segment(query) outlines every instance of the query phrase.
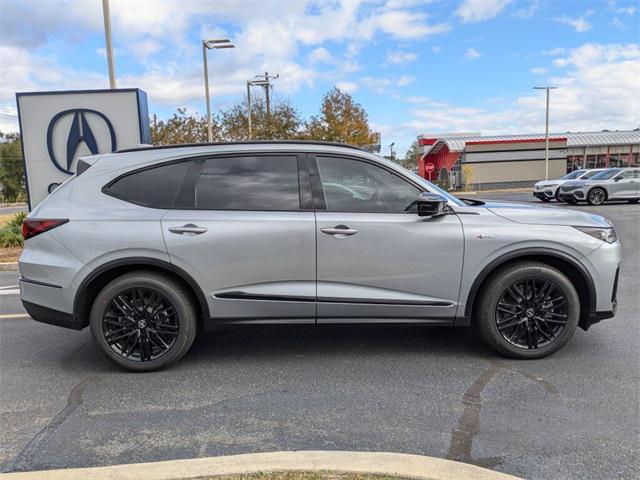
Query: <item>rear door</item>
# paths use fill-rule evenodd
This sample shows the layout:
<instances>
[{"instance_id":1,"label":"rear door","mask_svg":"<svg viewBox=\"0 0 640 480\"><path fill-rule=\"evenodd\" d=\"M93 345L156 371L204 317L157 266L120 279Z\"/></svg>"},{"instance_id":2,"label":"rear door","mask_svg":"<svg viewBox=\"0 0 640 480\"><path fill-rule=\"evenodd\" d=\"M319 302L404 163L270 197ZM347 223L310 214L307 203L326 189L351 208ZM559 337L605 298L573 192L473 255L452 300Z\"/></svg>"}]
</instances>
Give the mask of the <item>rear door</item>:
<instances>
[{"instance_id":1,"label":"rear door","mask_svg":"<svg viewBox=\"0 0 640 480\"><path fill-rule=\"evenodd\" d=\"M299 171L299 163L305 160L294 153L263 154L241 153L196 160L174 203L174 207L162 219L163 233L171 260L177 266L194 274L207 297L214 322L239 323L315 322L315 222L307 170Z\"/></svg>"},{"instance_id":2,"label":"rear door","mask_svg":"<svg viewBox=\"0 0 640 480\"><path fill-rule=\"evenodd\" d=\"M374 162L347 156L318 155L310 165L317 221L318 323L349 322L411 322L418 321L449 322L454 319L458 302L463 256L463 233L460 219L454 214L431 218L419 217L414 209L405 210L418 196L421 190L416 184Z\"/></svg>"},{"instance_id":3,"label":"rear door","mask_svg":"<svg viewBox=\"0 0 640 480\"><path fill-rule=\"evenodd\" d=\"M635 171L632 169L624 169L610 181L609 190L609 199L619 199L632 198L636 196L636 183L637 181Z\"/></svg>"}]
</instances>

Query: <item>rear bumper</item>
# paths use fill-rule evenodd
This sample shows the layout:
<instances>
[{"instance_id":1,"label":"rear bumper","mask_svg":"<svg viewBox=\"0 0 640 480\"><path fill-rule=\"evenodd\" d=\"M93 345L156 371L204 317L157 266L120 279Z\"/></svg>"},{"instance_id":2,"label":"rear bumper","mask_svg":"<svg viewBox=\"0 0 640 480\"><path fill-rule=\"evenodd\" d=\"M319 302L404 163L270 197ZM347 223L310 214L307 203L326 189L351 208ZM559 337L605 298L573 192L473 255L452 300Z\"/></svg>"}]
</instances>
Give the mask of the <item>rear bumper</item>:
<instances>
[{"instance_id":1,"label":"rear bumper","mask_svg":"<svg viewBox=\"0 0 640 480\"><path fill-rule=\"evenodd\" d=\"M66 328L77 330L84 328L79 321L76 320L72 314L56 310L29 302L22 299L22 303L25 309L31 318L39 322Z\"/></svg>"}]
</instances>

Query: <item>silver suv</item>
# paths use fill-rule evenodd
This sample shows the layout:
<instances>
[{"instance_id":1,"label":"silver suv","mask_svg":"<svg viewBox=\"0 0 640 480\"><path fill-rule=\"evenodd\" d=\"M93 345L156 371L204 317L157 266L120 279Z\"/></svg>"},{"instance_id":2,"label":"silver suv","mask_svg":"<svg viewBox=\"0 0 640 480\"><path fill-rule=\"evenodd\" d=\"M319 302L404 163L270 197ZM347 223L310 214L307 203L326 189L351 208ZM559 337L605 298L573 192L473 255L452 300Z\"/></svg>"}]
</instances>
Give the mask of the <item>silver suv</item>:
<instances>
[{"instance_id":1,"label":"silver suv","mask_svg":"<svg viewBox=\"0 0 640 480\"><path fill-rule=\"evenodd\" d=\"M406 324L475 326L480 336L496 351L515 358L540 358L557 350L571 338L577 326L584 328L615 314L620 247L612 225L604 217L563 209L461 200L381 157L344 145L304 142L252 142L174 147L148 147L80 159L77 176L66 182L30 213L24 223L25 249L20 259L21 295L26 310L35 320L74 329L89 327L97 344L114 362L133 371L154 370L177 360L188 351L200 329L209 330L228 325L277 324Z\"/></svg>"},{"instance_id":2,"label":"silver suv","mask_svg":"<svg viewBox=\"0 0 640 480\"><path fill-rule=\"evenodd\" d=\"M585 201L591 205L595 206L600 205L609 200L626 200L632 203L638 203L640 200L640 168L610 168L588 179L582 179L567 182L560 186L558 194L558 198L563 201L574 204L580 201Z\"/></svg>"}]
</instances>

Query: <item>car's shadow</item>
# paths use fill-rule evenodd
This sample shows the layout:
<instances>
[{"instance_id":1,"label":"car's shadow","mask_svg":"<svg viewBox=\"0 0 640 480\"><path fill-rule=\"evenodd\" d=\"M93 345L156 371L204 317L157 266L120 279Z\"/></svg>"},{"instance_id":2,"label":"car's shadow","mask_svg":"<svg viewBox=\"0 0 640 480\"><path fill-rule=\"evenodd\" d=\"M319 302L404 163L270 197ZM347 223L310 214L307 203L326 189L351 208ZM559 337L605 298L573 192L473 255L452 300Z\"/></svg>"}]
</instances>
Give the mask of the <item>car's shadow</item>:
<instances>
[{"instance_id":1,"label":"car's shadow","mask_svg":"<svg viewBox=\"0 0 640 480\"><path fill-rule=\"evenodd\" d=\"M410 326L311 326L276 326L227 329L211 332L201 332L190 351L182 361L183 363L216 361L263 360L300 356L320 358L378 356L405 354L426 354L432 356L485 356L489 354L485 346L481 344L474 331L469 328L457 328Z\"/></svg>"}]
</instances>

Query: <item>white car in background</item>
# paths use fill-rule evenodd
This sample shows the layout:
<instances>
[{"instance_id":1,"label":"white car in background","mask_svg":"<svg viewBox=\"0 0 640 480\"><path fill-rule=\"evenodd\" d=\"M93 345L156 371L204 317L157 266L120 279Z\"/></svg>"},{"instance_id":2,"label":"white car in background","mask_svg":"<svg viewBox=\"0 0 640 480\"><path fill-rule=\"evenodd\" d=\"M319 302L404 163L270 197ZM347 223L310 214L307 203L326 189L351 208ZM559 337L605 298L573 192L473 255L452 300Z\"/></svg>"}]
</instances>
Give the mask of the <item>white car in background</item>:
<instances>
[{"instance_id":1,"label":"white car in background","mask_svg":"<svg viewBox=\"0 0 640 480\"><path fill-rule=\"evenodd\" d=\"M582 180L586 180L603 171L607 168L598 168L596 169L583 169L575 170L564 176L559 179L542 181L537 182L534 186L533 196L544 202L548 202L553 199L560 202L558 195L559 187L563 184L568 181L581 179Z\"/></svg>"}]
</instances>

